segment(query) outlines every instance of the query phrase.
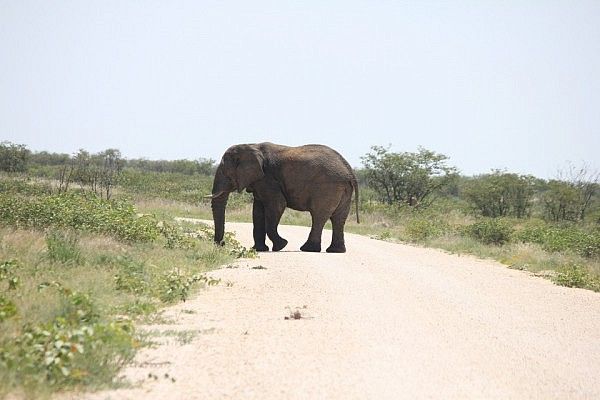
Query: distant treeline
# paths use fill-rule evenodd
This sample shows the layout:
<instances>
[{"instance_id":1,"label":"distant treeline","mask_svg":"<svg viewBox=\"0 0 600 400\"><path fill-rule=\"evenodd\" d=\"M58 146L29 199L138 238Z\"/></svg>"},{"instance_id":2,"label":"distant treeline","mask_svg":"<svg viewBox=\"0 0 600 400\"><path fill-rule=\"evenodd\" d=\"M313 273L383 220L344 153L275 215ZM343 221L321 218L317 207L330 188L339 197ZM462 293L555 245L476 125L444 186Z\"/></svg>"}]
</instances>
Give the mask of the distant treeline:
<instances>
[{"instance_id":1,"label":"distant treeline","mask_svg":"<svg viewBox=\"0 0 600 400\"><path fill-rule=\"evenodd\" d=\"M78 159L85 158L93 162L100 163L104 162L105 155L110 154L115 158L121 168L129 168L151 172L178 173L188 175L213 175L216 168L215 161L211 159L201 158L194 160L183 159L177 160L150 160L142 158L134 159L124 159L118 149L109 149L93 154L81 149L76 154L54 153L45 151L33 152L24 145L4 141L0 143L0 171L9 172L26 172L31 169L39 169L45 167L58 167L77 162Z\"/></svg>"},{"instance_id":2,"label":"distant treeline","mask_svg":"<svg viewBox=\"0 0 600 400\"><path fill-rule=\"evenodd\" d=\"M456 207L464 207L468 213L488 218L509 217L523 219L538 217L554 222L590 222L600 227L600 173L585 165L578 167L570 165L558 172L556 178L547 180L500 170L471 177L461 176L445 155L421 148L416 152L391 152L388 147L374 146L362 159L362 168L355 170L361 189L361 201L364 206L372 207L380 205L392 208L425 209L442 199L450 200ZM192 160L166 160L124 159L118 149L109 149L93 154L81 149L73 155L45 152L32 152L23 145L3 141L0 145L0 171L20 173L58 181L58 191L67 191L72 183L109 199L113 186L119 186L130 193L168 198L193 203L210 191L211 180L216 168L215 160L203 158Z\"/></svg>"}]
</instances>

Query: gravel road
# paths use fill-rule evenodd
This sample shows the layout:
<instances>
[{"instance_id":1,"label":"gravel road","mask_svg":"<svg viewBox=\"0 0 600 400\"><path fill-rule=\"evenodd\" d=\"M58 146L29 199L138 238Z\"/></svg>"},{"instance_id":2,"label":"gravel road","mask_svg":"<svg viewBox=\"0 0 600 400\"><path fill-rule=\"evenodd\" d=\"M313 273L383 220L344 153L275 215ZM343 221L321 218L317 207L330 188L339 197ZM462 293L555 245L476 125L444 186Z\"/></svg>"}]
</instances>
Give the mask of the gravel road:
<instances>
[{"instance_id":1,"label":"gravel road","mask_svg":"<svg viewBox=\"0 0 600 400\"><path fill-rule=\"evenodd\" d=\"M309 228L280 226L280 234L291 242L281 253L262 253L258 259L244 260L210 274L223 282L200 293L196 298L166 310L167 324L145 327L160 345L141 351L134 365L122 372L135 387L91 394L88 399L357 399L479 398L600 399L600 294L584 290L559 287L546 280L504 267L496 262L393 243L347 234L347 254L305 253L296 251L306 238ZM227 223L227 230L235 230L244 245L251 246L251 224ZM325 247L329 244L330 232L324 232Z\"/></svg>"}]
</instances>

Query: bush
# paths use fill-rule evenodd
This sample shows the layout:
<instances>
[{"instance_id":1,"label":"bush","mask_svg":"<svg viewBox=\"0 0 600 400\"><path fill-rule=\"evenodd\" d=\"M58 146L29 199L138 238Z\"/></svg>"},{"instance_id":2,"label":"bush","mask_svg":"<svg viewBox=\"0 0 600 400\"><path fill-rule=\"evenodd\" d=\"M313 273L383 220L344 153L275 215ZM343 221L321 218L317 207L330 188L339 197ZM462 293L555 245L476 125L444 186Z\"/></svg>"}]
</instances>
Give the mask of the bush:
<instances>
[{"instance_id":1,"label":"bush","mask_svg":"<svg viewBox=\"0 0 600 400\"><path fill-rule=\"evenodd\" d=\"M0 179L0 193L5 194L10 194L14 195L18 194L26 196L35 196L48 195L52 194L52 188L50 184L37 182L33 182L28 179Z\"/></svg>"},{"instance_id":2,"label":"bush","mask_svg":"<svg viewBox=\"0 0 600 400\"><path fill-rule=\"evenodd\" d=\"M509 242L514 229L505 221L498 219L484 219L467 226L465 229L468 235L485 244L502 245Z\"/></svg>"},{"instance_id":3,"label":"bush","mask_svg":"<svg viewBox=\"0 0 600 400\"><path fill-rule=\"evenodd\" d=\"M149 198L158 198L179 201L191 204L197 204L202 200L203 196L210 194L212 185L212 178L204 175L188 175L176 173L158 172L150 172L131 169L125 169L119 178L118 184L123 190L132 195L139 195Z\"/></svg>"},{"instance_id":4,"label":"bush","mask_svg":"<svg viewBox=\"0 0 600 400\"><path fill-rule=\"evenodd\" d=\"M158 283L159 287L159 295L162 302L169 303L173 302L177 300L186 301L189 296L190 290L195 283L202 282L210 286L218 284L221 281L212 279L202 274L196 274L192 276L189 276L179 269L175 268L165 273L160 279Z\"/></svg>"},{"instance_id":5,"label":"bush","mask_svg":"<svg viewBox=\"0 0 600 400\"><path fill-rule=\"evenodd\" d=\"M126 241L153 241L160 235L157 219L149 216L138 217L132 204L125 200L104 200L90 193L69 192L67 193L27 197L11 194L0 193L0 223L19 228L62 228L79 230L110 235Z\"/></svg>"},{"instance_id":6,"label":"bush","mask_svg":"<svg viewBox=\"0 0 600 400\"><path fill-rule=\"evenodd\" d=\"M519 218L523 218L529 215L533 193L533 177L496 171L491 174L482 175L467 181L464 191L464 197L471 204L472 208L485 217L489 217L493 218L507 216L513 216Z\"/></svg>"},{"instance_id":7,"label":"bush","mask_svg":"<svg viewBox=\"0 0 600 400\"><path fill-rule=\"evenodd\" d=\"M12 143L7 141L2 141L0 144L0 171L11 172L25 172L27 169L27 162L30 156L30 152L25 145Z\"/></svg>"},{"instance_id":8,"label":"bush","mask_svg":"<svg viewBox=\"0 0 600 400\"><path fill-rule=\"evenodd\" d=\"M150 277L146 270L145 263L133 260L128 257L118 257L118 271L114 277L116 290L137 294L142 294L147 292L151 284Z\"/></svg>"},{"instance_id":9,"label":"bush","mask_svg":"<svg viewBox=\"0 0 600 400\"><path fill-rule=\"evenodd\" d=\"M540 244L544 250L551 252L562 252L569 251L588 258L596 257L600 256L600 231L586 232L574 226L568 227L554 226L542 224L537 224L528 226L515 234L515 239L524 242Z\"/></svg>"},{"instance_id":10,"label":"bush","mask_svg":"<svg viewBox=\"0 0 600 400\"><path fill-rule=\"evenodd\" d=\"M0 343L0 365L13 375L13 382L20 384L36 384L55 386L71 386L96 381L99 377L115 373L124 363L132 358L135 345L132 324L122 322L84 324L74 326L59 318L49 324L43 324L25 328L20 336L9 343Z\"/></svg>"},{"instance_id":11,"label":"bush","mask_svg":"<svg viewBox=\"0 0 600 400\"><path fill-rule=\"evenodd\" d=\"M405 230L409 240L417 242L442 235L448 228L447 224L443 223L444 222L423 218L414 218L407 223Z\"/></svg>"},{"instance_id":12,"label":"bush","mask_svg":"<svg viewBox=\"0 0 600 400\"><path fill-rule=\"evenodd\" d=\"M553 280L557 285L569 287L585 288L597 291L600 291L600 277L593 278L582 266L575 264L570 264L559 269L557 275Z\"/></svg>"},{"instance_id":13,"label":"bush","mask_svg":"<svg viewBox=\"0 0 600 400\"><path fill-rule=\"evenodd\" d=\"M134 349L137 345L132 324L125 321L104 322L99 320L99 315L95 306L88 295L63 287L59 282L40 284L40 290L50 287L56 288L61 296L63 306L61 314L51 322L23 326L20 333L15 337L0 343L0 366L6 379L17 385L36 385L56 387L70 386L104 380L115 373L124 363L132 358Z\"/></svg>"}]
</instances>

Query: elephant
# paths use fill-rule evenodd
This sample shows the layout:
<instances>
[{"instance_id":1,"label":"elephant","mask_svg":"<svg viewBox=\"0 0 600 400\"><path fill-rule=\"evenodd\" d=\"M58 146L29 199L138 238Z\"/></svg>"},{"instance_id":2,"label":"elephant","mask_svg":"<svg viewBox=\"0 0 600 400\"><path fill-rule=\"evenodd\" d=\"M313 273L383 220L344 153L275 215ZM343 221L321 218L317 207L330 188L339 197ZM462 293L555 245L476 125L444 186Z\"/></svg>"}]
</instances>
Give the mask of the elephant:
<instances>
[{"instance_id":1,"label":"elephant","mask_svg":"<svg viewBox=\"0 0 600 400\"><path fill-rule=\"evenodd\" d=\"M266 143L232 145L226 150L216 170L211 196L211 206L215 229L214 242L223 246L225 210L229 194L234 191L246 191L253 194L253 228L254 250L261 252L270 250L265 241L267 235L273 245L272 251L281 251L289 242L278 234L278 225L286 207L297 210L310 212L312 219L312 227L307 240L299 250L310 252L321 252L321 233L327 220L331 219L333 232L331 245L325 251L332 253L342 253L346 251L344 236L344 226L350 210L353 192L355 193L357 222L359 222L358 204L359 192L357 179L350 164L336 151L327 146L315 144L293 147L264 142Z\"/></svg>"}]
</instances>

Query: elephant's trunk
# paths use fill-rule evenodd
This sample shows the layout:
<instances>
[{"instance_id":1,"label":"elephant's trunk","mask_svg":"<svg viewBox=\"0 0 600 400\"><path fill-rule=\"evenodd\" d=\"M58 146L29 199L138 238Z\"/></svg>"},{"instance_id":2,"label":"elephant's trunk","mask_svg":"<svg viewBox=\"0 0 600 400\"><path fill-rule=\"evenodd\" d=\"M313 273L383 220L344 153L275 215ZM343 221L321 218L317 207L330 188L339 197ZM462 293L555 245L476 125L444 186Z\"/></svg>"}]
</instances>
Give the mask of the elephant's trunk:
<instances>
[{"instance_id":1,"label":"elephant's trunk","mask_svg":"<svg viewBox=\"0 0 600 400\"><path fill-rule=\"evenodd\" d=\"M224 240L225 210L229 195L232 189L232 185L230 181L223 173L222 165L218 166L213 184L211 205L215 232L214 239L215 243L222 245L224 244Z\"/></svg>"}]
</instances>

